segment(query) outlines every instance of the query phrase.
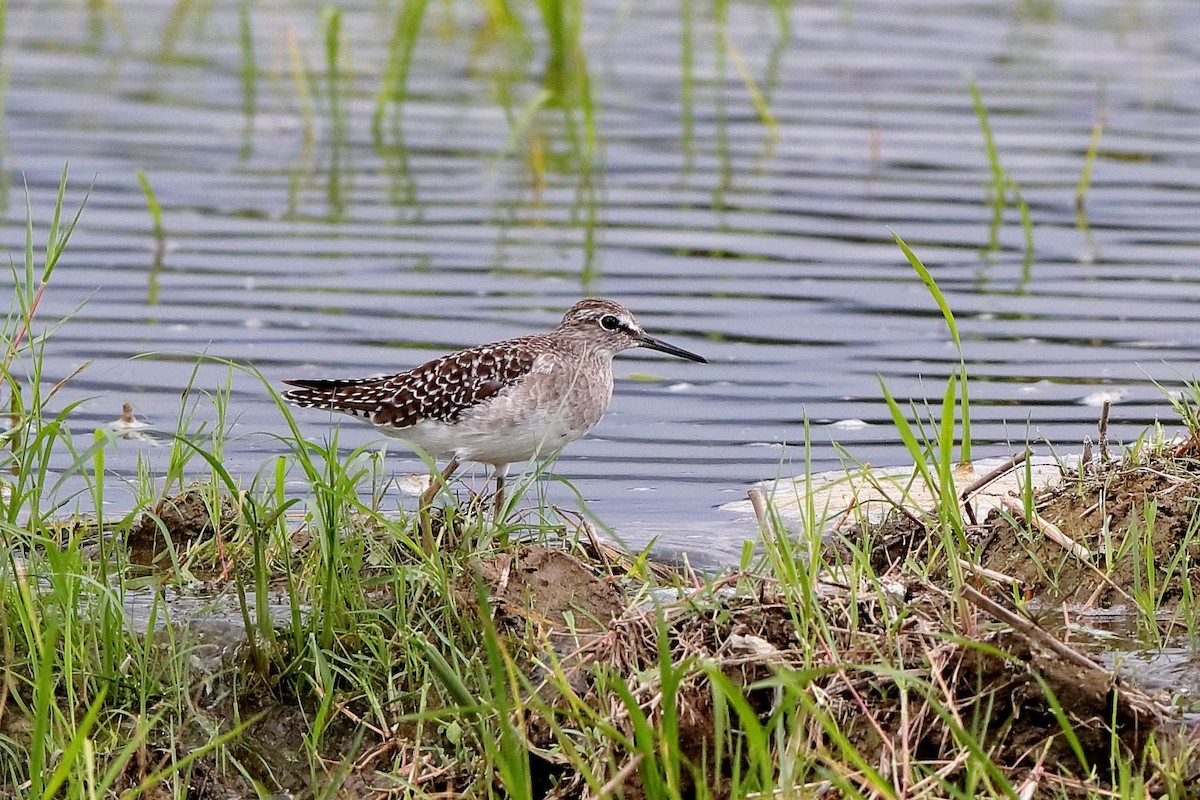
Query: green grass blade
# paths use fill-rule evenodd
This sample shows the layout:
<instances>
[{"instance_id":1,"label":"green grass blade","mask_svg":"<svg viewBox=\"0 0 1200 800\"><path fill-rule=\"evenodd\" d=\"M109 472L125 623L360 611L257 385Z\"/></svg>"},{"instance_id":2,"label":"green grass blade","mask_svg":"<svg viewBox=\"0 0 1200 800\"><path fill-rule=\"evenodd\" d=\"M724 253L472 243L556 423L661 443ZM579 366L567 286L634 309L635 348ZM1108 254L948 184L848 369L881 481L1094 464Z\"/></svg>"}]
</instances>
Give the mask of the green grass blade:
<instances>
[{"instance_id":1,"label":"green grass blade","mask_svg":"<svg viewBox=\"0 0 1200 800\"><path fill-rule=\"evenodd\" d=\"M953 460L955 420L955 409L957 398L957 376L952 373L947 382L940 414L940 418L938 449L938 466L943 488L947 491L953 492ZM955 498L939 498L947 502L957 502Z\"/></svg>"},{"instance_id":2,"label":"green grass blade","mask_svg":"<svg viewBox=\"0 0 1200 800\"><path fill-rule=\"evenodd\" d=\"M67 180L68 168L64 165L57 196L51 235L49 241L41 283L45 284L56 266L72 235L90 198L92 187L88 188L75 213L65 231L59 233L61 211L63 207Z\"/></svg>"},{"instance_id":3,"label":"green grass blade","mask_svg":"<svg viewBox=\"0 0 1200 800\"><path fill-rule=\"evenodd\" d=\"M975 79L972 76L968 83L975 112L983 135L994 188L997 194L997 202L1002 201L1008 181L1004 170L999 160L997 149L987 110Z\"/></svg>"},{"instance_id":4,"label":"green grass blade","mask_svg":"<svg viewBox=\"0 0 1200 800\"><path fill-rule=\"evenodd\" d=\"M90 705L84 717L76 727L69 742L59 757L59 762L54 772L46 783L42 793L43 800L51 800L56 797L59 789L67 779L71 769L78 766L77 762L82 751L103 707L107 692L107 687L101 687L94 702Z\"/></svg>"},{"instance_id":5,"label":"green grass blade","mask_svg":"<svg viewBox=\"0 0 1200 800\"><path fill-rule=\"evenodd\" d=\"M145 196L153 227L154 238L161 239L164 234L161 206L155 193L144 171L139 168L134 172Z\"/></svg>"},{"instance_id":6,"label":"green grass blade","mask_svg":"<svg viewBox=\"0 0 1200 800\"><path fill-rule=\"evenodd\" d=\"M941 311L956 347L961 354L961 345L960 336L954 316L948 302L931 274L920 259L901 237L895 231L891 231L894 240L901 249L907 259L925 285Z\"/></svg>"},{"instance_id":7,"label":"green grass blade","mask_svg":"<svg viewBox=\"0 0 1200 800\"><path fill-rule=\"evenodd\" d=\"M381 140L383 116L389 103L402 103L406 97L408 77L422 22L429 0L404 0L397 14L392 38L389 47L387 60L372 122L372 130L376 141Z\"/></svg>"},{"instance_id":8,"label":"green grass blade","mask_svg":"<svg viewBox=\"0 0 1200 800\"><path fill-rule=\"evenodd\" d=\"M1094 124L1079 181L1076 188L1075 199L1076 208L1081 209L1085 206L1086 197L1091 185L1094 167L1098 156L1099 146L1106 120L1102 117Z\"/></svg>"},{"instance_id":9,"label":"green grass blade","mask_svg":"<svg viewBox=\"0 0 1200 800\"><path fill-rule=\"evenodd\" d=\"M1061 703L1045 679L1039 674L1033 672L1033 677L1037 680L1061 730L1084 773L1089 774L1091 769L1081 743L1067 714Z\"/></svg>"},{"instance_id":10,"label":"green grass blade","mask_svg":"<svg viewBox=\"0 0 1200 800\"><path fill-rule=\"evenodd\" d=\"M878 376L882 391L894 425L903 443L912 457L915 465L929 488L937 486L926 462L925 449L914 433L912 427L904 415L902 410L888 389L882 376Z\"/></svg>"},{"instance_id":11,"label":"green grass blade","mask_svg":"<svg viewBox=\"0 0 1200 800\"><path fill-rule=\"evenodd\" d=\"M475 696L469 690L459 674L451 666L442 654L427 639L419 638L418 642L430 667L443 686L449 693L454 703L463 708L475 708L480 704Z\"/></svg>"},{"instance_id":12,"label":"green grass blade","mask_svg":"<svg viewBox=\"0 0 1200 800\"><path fill-rule=\"evenodd\" d=\"M59 639L57 627L48 624L44 635L41 639L41 651L34 678L33 697L33 724L31 734L30 773L32 795L43 796L45 787L47 747L50 741L50 712L55 699L55 676L56 649Z\"/></svg>"},{"instance_id":13,"label":"green grass blade","mask_svg":"<svg viewBox=\"0 0 1200 800\"><path fill-rule=\"evenodd\" d=\"M970 404L966 366L964 362L960 360L960 399L959 408L961 427L961 444L959 461L964 464L970 463L972 456L972 443L970 413Z\"/></svg>"},{"instance_id":14,"label":"green grass blade","mask_svg":"<svg viewBox=\"0 0 1200 800\"><path fill-rule=\"evenodd\" d=\"M44 283L48 280L59 239L59 229L65 192L68 176L68 166L64 164L59 183L55 205L52 216L45 253L46 257L45 271L40 280Z\"/></svg>"}]
</instances>

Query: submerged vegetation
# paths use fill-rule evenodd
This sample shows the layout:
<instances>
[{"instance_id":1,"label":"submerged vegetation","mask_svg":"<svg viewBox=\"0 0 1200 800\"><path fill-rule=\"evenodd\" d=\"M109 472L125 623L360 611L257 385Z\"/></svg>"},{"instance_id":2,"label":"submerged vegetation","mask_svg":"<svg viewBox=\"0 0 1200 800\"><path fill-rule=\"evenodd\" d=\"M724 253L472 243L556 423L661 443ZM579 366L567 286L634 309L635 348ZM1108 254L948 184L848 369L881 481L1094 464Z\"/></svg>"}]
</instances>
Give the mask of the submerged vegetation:
<instances>
[{"instance_id":1,"label":"submerged vegetation","mask_svg":"<svg viewBox=\"0 0 1200 800\"><path fill-rule=\"evenodd\" d=\"M31 223L16 294L4 328L4 380L12 408L2 450L0 601L0 796L26 797L465 796L523 798L751 798L771 795L873 797L1186 796L1200 766L1194 742L1167 699L1141 692L1036 620L1038 604L1063 596L1095 603L1131 601L1142 629L1162 640L1192 626L1196 588L1195 439L1200 391L1176 400L1192 438L1178 445L1149 439L1122 459L1088 459L1048 496L1015 498L1008 513L977 522L949 476L956 444L967 453L969 407L965 373L950 378L942 405L923 414L887 397L933 507L826 530L826 515L856 512L806 504L800 529L790 531L761 494L758 545L723 574L703 574L611 548L575 515L534 507L495 526L474 499L449 497L428 553L409 514L383 511L380 454L306 440L269 384L285 428L276 455L243 485L221 463L230 396L222 389L184 403L164 475L142 474L136 509L117 517L107 516L105 458L122 431L102 429L81 443L41 389L40 368L54 325L37 332L35 311L75 223L62 224L65 172L43 264L36 262ZM1102 530L1062 528L1089 546L1082 552L1047 539L1043 517L1068 507L1106 521ZM88 488L70 516L51 479L63 455ZM902 248L941 306L953 335L954 317L915 253ZM191 422L197 402L214 404L219 422L209 429Z\"/></svg>"}]
</instances>

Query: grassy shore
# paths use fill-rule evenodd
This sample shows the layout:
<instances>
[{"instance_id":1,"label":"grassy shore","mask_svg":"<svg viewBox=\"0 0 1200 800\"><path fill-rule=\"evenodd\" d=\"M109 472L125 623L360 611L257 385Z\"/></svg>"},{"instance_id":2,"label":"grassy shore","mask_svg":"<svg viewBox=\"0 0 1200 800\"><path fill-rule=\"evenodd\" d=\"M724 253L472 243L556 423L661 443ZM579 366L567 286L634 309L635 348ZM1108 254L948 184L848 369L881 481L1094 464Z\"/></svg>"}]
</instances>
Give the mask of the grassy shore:
<instances>
[{"instance_id":1,"label":"grassy shore","mask_svg":"<svg viewBox=\"0 0 1200 800\"><path fill-rule=\"evenodd\" d=\"M1163 640L1194 627L1198 391L1177 401L1187 441L1150 437L1119 458L1101 454L1068 471L1049 495L1016 497L1009 511L975 521L970 498L951 489L953 462L969 453L969 404L965 368L949 380L941 405L921 413L882 390L932 505L826 533L826 516L854 511L806 504L800 529L788 530L764 494L756 546L724 574L697 574L606 546L580 518L515 497L513 521L496 525L471 498L449 497L434 526L437 547L427 553L410 515L382 511L383 464L368 450L340 456L336 442L309 442L280 402L278 454L247 480L228 474L221 461L224 426L196 427L185 404L164 474L140 476L135 510L116 519L105 516L106 454L122 431L103 429L81 442L70 430L71 406L51 413L56 387L44 387L40 369L55 326L35 325L38 303L70 234L61 189L45 258L36 258L30 224L24 263L13 271L18 290L3 331L3 376L12 409L0 457L0 651L0 797L492 796L513 798L1010 797L1186 797L1200 767L1195 742L1166 701L1132 687L1036 620L1035 604L1129 602L1142 628ZM53 462L89 487L69 517L55 492ZM914 253L900 244L940 305L956 343L954 317ZM222 421L230 410L226 391L207 393ZM1047 521L1069 532L1078 548L1049 536ZM198 602L225 612L197 615Z\"/></svg>"}]
</instances>

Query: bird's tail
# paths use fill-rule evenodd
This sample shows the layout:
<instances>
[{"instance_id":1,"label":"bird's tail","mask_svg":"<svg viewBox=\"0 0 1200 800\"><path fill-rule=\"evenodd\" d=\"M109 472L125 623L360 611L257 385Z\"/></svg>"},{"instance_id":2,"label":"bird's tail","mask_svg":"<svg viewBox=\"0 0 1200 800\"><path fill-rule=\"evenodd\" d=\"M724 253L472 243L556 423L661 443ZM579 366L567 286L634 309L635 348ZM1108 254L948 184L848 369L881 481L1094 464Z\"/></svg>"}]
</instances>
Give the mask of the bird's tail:
<instances>
[{"instance_id":1,"label":"bird's tail","mask_svg":"<svg viewBox=\"0 0 1200 800\"><path fill-rule=\"evenodd\" d=\"M353 413L359 405L358 401L363 393L361 387L365 384L371 383L374 379L340 379L336 380L318 379L295 379L282 381L286 384L297 388L286 391L282 395L285 400L300 407L328 409Z\"/></svg>"}]
</instances>

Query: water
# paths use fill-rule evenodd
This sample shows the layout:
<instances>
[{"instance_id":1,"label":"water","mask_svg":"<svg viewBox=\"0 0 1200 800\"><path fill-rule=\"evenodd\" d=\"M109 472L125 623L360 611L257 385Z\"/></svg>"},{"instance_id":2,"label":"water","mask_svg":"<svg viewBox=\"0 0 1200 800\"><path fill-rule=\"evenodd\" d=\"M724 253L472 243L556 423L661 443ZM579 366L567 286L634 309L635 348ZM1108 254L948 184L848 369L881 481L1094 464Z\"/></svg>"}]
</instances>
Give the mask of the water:
<instances>
[{"instance_id":1,"label":"water","mask_svg":"<svg viewBox=\"0 0 1200 800\"><path fill-rule=\"evenodd\" d=\"M1169 704L1187 725L1200 721L1200 664L1193 635L1181 632L1180 620L1172 618L1170 613L1163 613L1156 620L1160 630L1148 638L1139 627L1137 616L1130 608L1119 604L1107 609L1047 608L1035 602L1041 625L1107 669L1128 680L1139 689L1159 698L1169 698ZM1066 630L1060 621L1069 616L1073 621Z\"/></svg>"},{"instance_id":2,"label":"water","mask_svg":"<svg viewBox=\"0 0 1200 800\"><path fill-rule=\"evenodd\" d=\"M1176 387L1198 358L1194 305L1200 297L1200 162L1196 159L1200 18L1192 2L862 2L795 5L787 38L768 3L733 3L724 41L707 4L586 2L585 17L597 132L597 169L582 179L581 120L547 108L509 139L539 88L545 49L531 12L532 50L507 47L482 28L478 3L432 4L413 62L403 116L386 120L378 148L370 126L394 21L392 3L341 2L343 86L331 114L320 9L310 3L112 2L91 13L81 2L11 2L2 62L11 75L4 112L5 244L19 261L27 181L42 239L59 172L70 161L72 205L93 185L79 228L38 312L45 323L75 312L47 350L48 381L88 366L57 395L57 405L87 399L71 422L80 437L115 418L126 400L160 429L172 430L199 353L255 365L274 386L287 377L367 375L406 368L449 349L548 328L583 293L615 297L636 311L649 330L711 359L707 367L636 351L618 359L616 400L594 435L569 447L555 468L588 499L592 511L635 545L657 535L670 548L732 554L748 530L717 508L756 481L802 471L805 418L811 421L814 469L837 467L836 442L873 465L905 463L876 376L898 397L939 398L958 357L936 306L890 237L900 233L928 264L956 313L970 376L977 455L1004 456L1031 440L1073 450L1094 430L1099 392L1117 395L1112 434L1128 439L1171 408L1153 381ZM284 424L260 383L241 373L233 377L226 465L246 481L279 451ZM967 84L974 75L990 114L1000 160L1029 205L1035 249L1029 264L1017 211L1006 207L991 248L990 169ZM1106 120L1082 227L1073 200L1094 123ZM109 466L128 479L140 454L161 470L168 448L122 441ZM143 169L164 208L165 246L157 250L136 169ZM737 66L740 57L778 127L764 124ZM193 385L209 392L227 381L224 368L201 366ZM306 434L325 436L328 415L297 412ZM377 437L348 420L340 439L349 448ZM421 466L393 443L390 467L403 474ZM247 7L253 48L242 47L238 6ZM309 72L297 82L290 40ZM551 496L571 506L571 495L551 485ZM202 402L195 420L216 418Z\"/></svg>"}]
</instances>

